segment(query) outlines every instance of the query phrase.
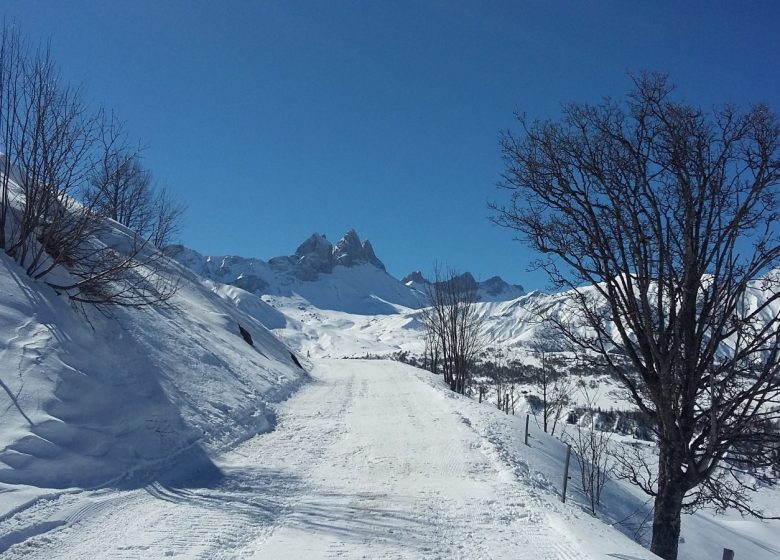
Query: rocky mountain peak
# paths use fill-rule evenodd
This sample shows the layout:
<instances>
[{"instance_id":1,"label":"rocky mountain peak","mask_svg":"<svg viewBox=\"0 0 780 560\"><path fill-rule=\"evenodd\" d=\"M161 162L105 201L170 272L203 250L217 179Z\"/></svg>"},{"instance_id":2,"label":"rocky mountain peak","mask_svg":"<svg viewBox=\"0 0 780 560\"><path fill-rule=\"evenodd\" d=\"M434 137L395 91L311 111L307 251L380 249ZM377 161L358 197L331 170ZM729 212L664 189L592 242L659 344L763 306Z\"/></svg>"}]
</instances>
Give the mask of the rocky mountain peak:
<instances>
[{"instance_id":1,"label":"rocky mountain peak","mask_svg":"<svg viewBox=\"0 0 780 560\"><path fill-rule=\"evenodd\" d=\"M417 270L419 271L414 271L407 275L402 279L402 283L407 284L407 286L410 282L416 284L428 284L429 282L423 275L421 271Z\"/></svg>"},{"instance_id":2,"label":"rocky mountain peak","mask_svg":"<svg viewBox=\"0 0 780 560\"><path fill-rule=\"evenodd\" d=\"M351 266L366 263L370 264L384 271L386 266L376 257L372 246L369 241L361 241L357 233L354 229L350 229L335 245L332 250L333 261L334 265Z\"/></svg>"},{"instance_id":3,"label":"rocky mountain peak","mask_svg":"<svg viewBox=\"0 0 780 560\"><path fill-rule=\"evenodd\" d=\"M503 280L500 276L494 276L480 283L482 289L490 296L498 296L509 292L516 293L523 293L523 289L522 286L516 285L512 285Z\"/></svg>"}]
</instances>

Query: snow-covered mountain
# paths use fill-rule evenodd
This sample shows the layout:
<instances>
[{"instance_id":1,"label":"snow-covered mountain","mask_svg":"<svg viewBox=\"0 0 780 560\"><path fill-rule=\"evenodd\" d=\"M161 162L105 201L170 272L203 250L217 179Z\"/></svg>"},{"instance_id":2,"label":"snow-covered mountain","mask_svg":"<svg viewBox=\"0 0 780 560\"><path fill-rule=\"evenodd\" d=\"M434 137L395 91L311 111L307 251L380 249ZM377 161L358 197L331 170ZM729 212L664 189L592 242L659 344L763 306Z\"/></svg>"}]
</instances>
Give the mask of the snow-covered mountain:
<instances>
[{"instance_id":1,"label":"snow-covered mountain","mask_svg":"<svg viewBox=\"0 0 780 560\"><path fill-rule=\"evenodd\" d=\"M509 284L498 276L494 276L482 282L476 281L470 272L466 272L457 276L453 280L460 283L468 289L473 290L476 294L478 301L485 302L493 302L513 300L523 295L525 292L522 286ZM414 271L403 278L401 282L407 286L421 293L425 293L427 288L432 284L430 280L426 279L420 271Z\"/></svg>"},{"instance_id":2,"label":"snow-covered mountain","mask_svg":"<svg viewBox=\"0 0 780 560\"><path fill-rule=\"evenodd\" d=\"M368 240L361 241L355 230L350 230L333 245L323 234L315 233L298 246L293 255L274 257L267 261L236 256L207 256L180 245L167 249L171 256L198 274L218 282L239 287L257 295L278 296L303 300L317 308L363 315L387 315L420 308L425 303L425 285L428 281L418 272L400 281L389 274ZM476 290L479 301L507 301L523 295L522 287L508 284L497 276L478 283L468 271L461 277Z\"/></svg>"}]
</instances>

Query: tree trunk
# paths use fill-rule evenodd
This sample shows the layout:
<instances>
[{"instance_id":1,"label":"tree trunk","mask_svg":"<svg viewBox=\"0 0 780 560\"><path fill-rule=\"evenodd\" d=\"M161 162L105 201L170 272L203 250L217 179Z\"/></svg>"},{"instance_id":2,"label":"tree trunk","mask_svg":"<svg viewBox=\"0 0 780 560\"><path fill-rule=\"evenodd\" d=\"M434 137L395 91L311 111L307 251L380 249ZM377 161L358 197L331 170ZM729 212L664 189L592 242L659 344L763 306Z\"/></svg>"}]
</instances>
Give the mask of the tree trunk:
<instances>
[{"instance_id":1,"label":"tree trunk","mask_svg":"<svg viewBox=\"0 0 780 560\"><path fill-rule=\"evenodd\" d=\"M659 461L659 479L658 492L655 500L651 551L666 560L677 560L680 531L682 504L685 492L681 469L681 460L662 445Z\"/></svg>"}]
</instances>

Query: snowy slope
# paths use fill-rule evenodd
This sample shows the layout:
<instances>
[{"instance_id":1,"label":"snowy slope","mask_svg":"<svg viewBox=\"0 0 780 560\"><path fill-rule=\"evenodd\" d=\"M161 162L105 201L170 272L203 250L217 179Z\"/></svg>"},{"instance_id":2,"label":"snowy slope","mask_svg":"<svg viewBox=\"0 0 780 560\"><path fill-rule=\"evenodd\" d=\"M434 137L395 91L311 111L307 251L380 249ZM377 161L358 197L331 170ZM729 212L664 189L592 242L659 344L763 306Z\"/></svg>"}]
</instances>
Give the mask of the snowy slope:
<instances>
[{"instance_id":1,"label":"snowy slope","mask_svg":"<svg viewBox=\"0 0 780 560\"><path fill-rule=\"evenodd\" d=\"M214 454L274 425L271 404L287 397L306 376L295 364L288 350L261 323L228 300L213 292L214 285L197 277L174 261L167 261L168 271L181 274L181 287L167 308L141 310L115 309L109 318L91 309L77 310L42 283L32 281L4 254L0 253L0 378L3 384L0 400L0 517L30 498L53 489L73 487L135 487L156 480L177 485L221 477L211 459ZM248 345L239 334L239 324L253 335L254 346Z\"/></svg>"},{"instance_id":2,"label":"snowy slope","mask_svg":"<svg viewBox=\"0 0 780 560\"><path fill-rule=\"evenodd\" d=\"M404 351L420 355L424 349L424 332L420 309L397 307L394 313L351 313L345 310L335 310L331 307L320 307L303 297L270 294L261 296L263 300L288 318L284 326L277 322L275 333L300 350L313 356L344 357L359 357L367 352L374 355L389 357L395 352ZM571 325L576 325L576 315L573 311L571 292L549 293L533 291L511 300L483 301L476 303L477 313L482 319L486 345L501 349L510 356L529 360L531 344L536 340L543 340L549 350L562 352L570 349L563 339L543 324L541 317L548 314ZM751 283L746 303L753 308L764 302L770 293L761 279ZM775 302L762 312L767 321L778 312L780 302ZM582 289L595 297L595 287ZM584 324L578 328L584 334L588 329Z\"/></svg>"}]
</instances>

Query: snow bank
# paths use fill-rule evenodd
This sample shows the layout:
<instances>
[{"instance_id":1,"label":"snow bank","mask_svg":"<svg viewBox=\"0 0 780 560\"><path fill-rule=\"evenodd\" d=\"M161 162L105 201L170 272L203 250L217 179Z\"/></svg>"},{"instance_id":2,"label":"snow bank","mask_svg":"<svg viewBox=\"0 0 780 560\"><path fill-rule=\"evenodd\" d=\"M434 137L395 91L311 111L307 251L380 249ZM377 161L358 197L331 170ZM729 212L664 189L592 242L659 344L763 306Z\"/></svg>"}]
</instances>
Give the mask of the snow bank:
<instances>
[{"instance_id":1,"label":"snow bank","mask_svg":"<svg viewBox=\"0 0 780 560\"><path fill-rule=\"evenodd\" d=\"M134 487L156 480L175 486L216 479L221 475L210 459L214 454L273 426L274 417L269 405L287 397L307 375L293 363L290 352L258 320L218 293L214 284L204 282L176 262L166 260L167 271L181 276L181 287L167 307L141 310L115 308L109 318L90 308L78 310L44 284L30 280L10 258L0 252L0 516L46 488ZM251 346L239 334L239 324L253 336Z\"/></svg>"},{"instance_id":2,"label":"snow bank","mask_svg":"<svg viewBox=\"0 0 780 560\"><path fill-rule=\"evenodd\" d=\"M652 501L637 488L623 481L610 479L604 488L601 506L597 506L597 518L590 514L588 497L583 493L576 456L572 455L569 473L570 477L567 493L567 503L576 507L563 506L553 497L560 496L566 451L566 444L542 431L531 416L529 428L529 446L524 445L525 409L514 416L505 414L489 403L478 403L472 399L452 392L442 383L441 377L422 370L415 371L417 377L437 390L440 398L455 400L464 422L491 444L491 451L497 454L512 476L539 490L539 494L554 498L548 504L548 511L557 516L559 524L575 542L581 552L595 558L604 557L604 543L614 538L614 527L630 538L649 548L652 529ZM679 560L708 560L721 557L724 547L736 551L736 557L754 560L770 560L780 557L780 540L777 533L780 522L741 518L737 514L717 515L708 509L689 515L683 515ZM769 515L778 515L779 489L768 486L758 496L756 505L765 508ZM559 426L559 430L573 430L571 426ZM633 554L615 557L635 558Z\"/></svg>"}]
</instances>

